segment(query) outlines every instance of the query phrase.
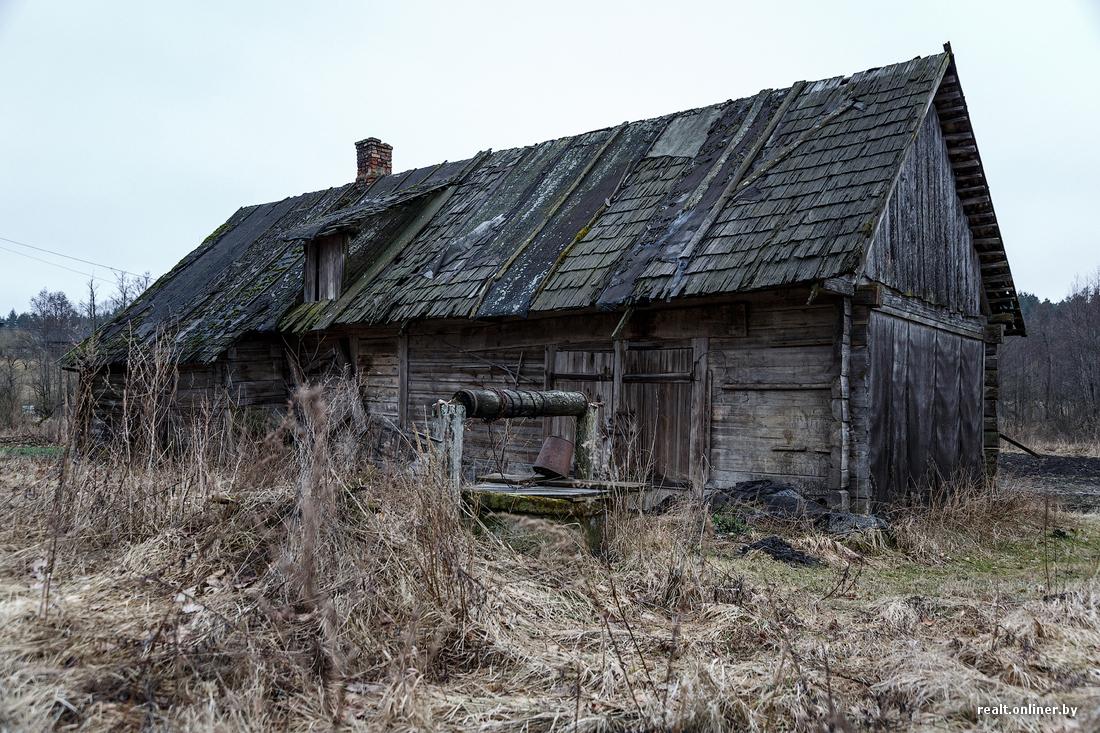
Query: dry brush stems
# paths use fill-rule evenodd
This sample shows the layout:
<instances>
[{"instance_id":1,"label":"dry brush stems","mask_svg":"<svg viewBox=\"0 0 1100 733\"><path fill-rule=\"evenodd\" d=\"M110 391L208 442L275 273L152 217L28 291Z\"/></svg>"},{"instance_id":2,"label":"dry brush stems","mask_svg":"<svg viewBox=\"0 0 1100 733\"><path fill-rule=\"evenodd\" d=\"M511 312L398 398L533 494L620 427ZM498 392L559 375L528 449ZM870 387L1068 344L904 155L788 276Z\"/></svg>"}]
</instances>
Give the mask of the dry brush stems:
<instances>
[{"instance_id":1,"label":"dry brush stems","mask_svg":"<svg viewBox=\"0 0 1100 733\"><path fill-rule=\"evenodd\" d=\"M304 729L338 719L351 728L507 728L509 720L587 730L607 727L700 730L836 725L859 704L899 725L904 715L882 712L895 702L918 712L952 704L918 676L945 654L957 656L964 691L977 689L978 672L1006 690L1054 680L1067 666L1038 669L1017 646L1003 647L1007 632L1043 651L1075 632L1096 644L1096 602L1091 594L1021 609L977 610L978 624L1001 623L995 654L986 653L991 640L966 636L959 652L933 646L925 619L930 612L905 600L864 606L866 620L848 620L825 657L814 622L847 563L858 561L822 539L814 542L837 559L825 580L801 590L744 560L716 560L705 511L690 504L664 515L614 514L602 558L589 552L578 532L559 524L522 520L536 540L511 547L446 501L429 454L415 468L401 465L363 473L354 460L360 441L355 385L332 383L299 392L283 427L224 461L207 444L128 469L86 456L75 462L65 495L77 508L63 557L76 559L76 548L98 546L112 569L103 588L148 576L151 582L124 587L137 600L113 629L135 624L134 643L102 653L103 633L78 622L93 606L65 615L64 590L51 597L50 623L68 623L73 638L43 641L61 657L83 643L82 666L105 678L117 672L131 685L120 698L139 707L151 699L182 728L251 718L253 727ZM995 516L983 526L932 511L908 514L899 542L913 555L996 540L1034 521L1026 504L976 486L972 498ZM85 672L67 668L58 679L59 696L89 717L95 704ZM861 591L875 571L868 564L859 582ZM907 651L910 640L925 645L920 656ZM145 512L121 510L135 501L145 502ZM140 641L155 637L160 641L146 654ZM115 518L87 517L105 506ZM896 676L874 654L892 658ZM207 501L216 490L227 503Z\"/></svg>"}]
</instances>

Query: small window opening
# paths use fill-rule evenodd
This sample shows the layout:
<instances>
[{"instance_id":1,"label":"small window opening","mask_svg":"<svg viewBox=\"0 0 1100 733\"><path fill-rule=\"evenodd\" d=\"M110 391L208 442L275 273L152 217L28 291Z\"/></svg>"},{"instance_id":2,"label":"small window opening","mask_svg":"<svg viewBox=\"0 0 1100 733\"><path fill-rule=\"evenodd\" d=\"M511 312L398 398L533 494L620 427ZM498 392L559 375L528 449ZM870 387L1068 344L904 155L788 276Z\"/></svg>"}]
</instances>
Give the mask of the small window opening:
<instances>
[{"instance_id":1,"label":"small window opening","mask_svg":"<svg viewBox=\"0 0 1100 733\"><path fill-rule=\"evenodd\" d=\"M305 248L304 290L303 297L305 302L316 302L322 300L338 299L342 295L346 255L346 236L338 234L319 238L306 243Z\"/></svg>"}]
</instances>

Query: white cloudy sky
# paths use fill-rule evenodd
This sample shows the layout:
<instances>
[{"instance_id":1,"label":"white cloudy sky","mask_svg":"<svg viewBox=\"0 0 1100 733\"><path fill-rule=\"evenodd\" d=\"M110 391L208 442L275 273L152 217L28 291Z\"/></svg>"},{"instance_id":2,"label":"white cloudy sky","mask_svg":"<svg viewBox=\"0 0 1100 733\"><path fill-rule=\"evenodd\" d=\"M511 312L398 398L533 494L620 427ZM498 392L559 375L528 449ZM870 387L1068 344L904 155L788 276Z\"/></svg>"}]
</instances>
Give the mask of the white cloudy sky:
<instances>
[{"instance_id":1,"label":"white cloudy sky","mask_svg":"<svg viewBox=\"0 0 1100 733\"><path fill-rule=\"evenodd\" d=\"M1100 240L1094 221L1100 205L1100 4L1097 0L898 2L668 1L351 2L113 2L0 0L0 295L0 314L28 308L30 297L45 287L83 299L89 274L112 281L111 267L160 276L242 205L265 202L348 182L354 177L354 140L374 135L394 145L395 170L468 157L480 150L508 148L752 94L760 89L839 75L935 53L951 40L1018 288L1056 300L1064 296L1076 276L1098 272ZM61 252L98 265L60 259L6 240ZM83 275L38 262L16 252L70 267Z\"/></svg>"}]
</instances>

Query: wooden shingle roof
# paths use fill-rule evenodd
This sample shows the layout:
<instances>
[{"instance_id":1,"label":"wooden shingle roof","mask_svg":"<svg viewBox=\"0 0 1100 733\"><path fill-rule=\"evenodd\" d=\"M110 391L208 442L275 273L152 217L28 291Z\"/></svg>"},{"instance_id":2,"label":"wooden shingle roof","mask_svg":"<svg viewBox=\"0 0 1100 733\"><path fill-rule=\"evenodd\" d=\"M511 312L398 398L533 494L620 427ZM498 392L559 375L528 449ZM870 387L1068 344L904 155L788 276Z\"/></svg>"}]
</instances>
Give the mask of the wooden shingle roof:
<instances>
[{"instance_id":1,"label":"wooden shingle roof","mask_svg":"<svg viewBox=\"0 0 1100 733\"><path fill-rule=\"evenodd\" d=\"M162 326L172 329L183 361L210 361L248 331L282 331L300 334L334 325L403 323L413 319L498 317L595 306L607 309L650 300L740 292L824 279L858 271L905 157L931 105L936 103L981 261L990 307L1011 333L1023 333L1023 323L951 54L945 53L851 75L807 83L689 111L383 177L364 190L352 184L241 210L101 332L103 360L124 359L127 342L147 338ZM340 300L301 303L304 241L342 231L349 236L346 288Z\"/></svg>"}]
</instances>

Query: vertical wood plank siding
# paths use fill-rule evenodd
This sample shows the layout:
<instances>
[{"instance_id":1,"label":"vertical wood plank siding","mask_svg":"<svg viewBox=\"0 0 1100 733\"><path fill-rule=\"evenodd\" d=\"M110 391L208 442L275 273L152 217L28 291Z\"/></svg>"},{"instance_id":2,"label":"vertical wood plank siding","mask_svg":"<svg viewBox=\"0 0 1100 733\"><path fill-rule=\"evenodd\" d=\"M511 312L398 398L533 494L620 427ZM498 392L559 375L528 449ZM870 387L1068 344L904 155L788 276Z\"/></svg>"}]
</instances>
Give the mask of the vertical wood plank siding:
<instances>
[{"instance_id":1,"label":"vertical wood plank siding","mask_svg":"<svg viewBox=\"0 0 1100 733\"><path fill-rule=\"evenodd\" d=\"M974 250L967 217L956 193L955 181L940 125L933 107L922 125L913 148L903 164L897 185L887 205L883 219L867 256L866 275L903 293L966 315L979 315L982 284L977 254Z\"/></svg>"},{"instance_id":2,"label":"vertical wood plank siding","mask_svg":"<svg viewBox=\"0 0 1100 733\"><path fill-rule=\"evenodd\" d=\"M944 479L980 469L982 454L982 402L981 387L984 345L981 340L950 333L873 310L869 319L871 412L870 419L869 463L877 503L905 503L916 499Z\"/></svg>"}]
</instances>

